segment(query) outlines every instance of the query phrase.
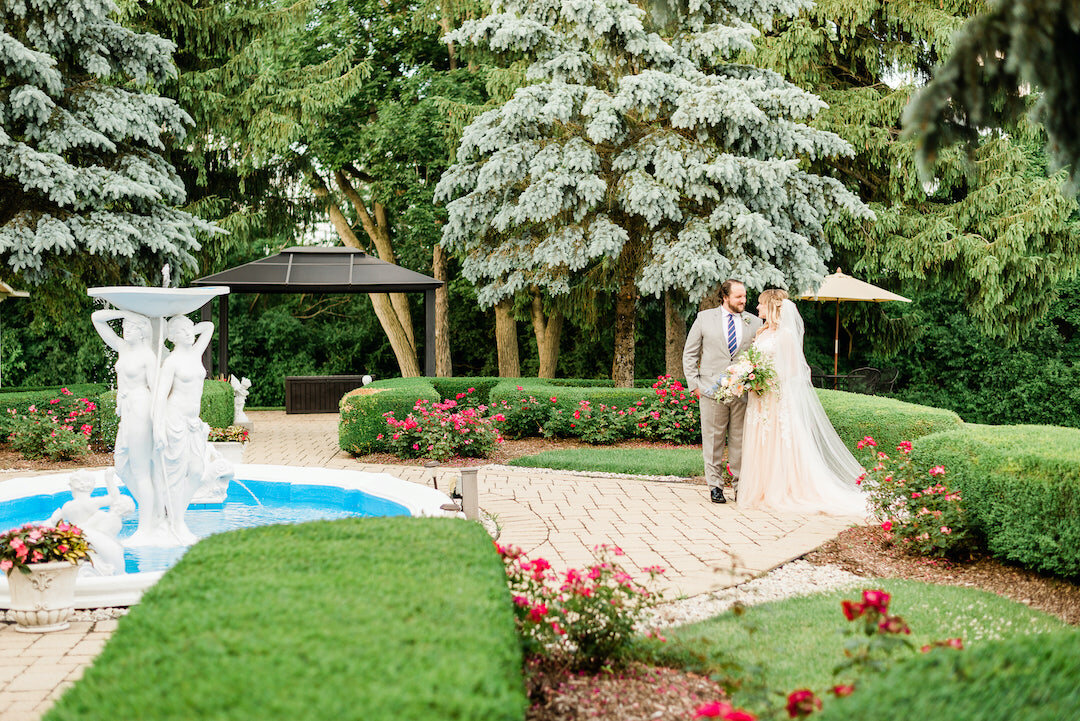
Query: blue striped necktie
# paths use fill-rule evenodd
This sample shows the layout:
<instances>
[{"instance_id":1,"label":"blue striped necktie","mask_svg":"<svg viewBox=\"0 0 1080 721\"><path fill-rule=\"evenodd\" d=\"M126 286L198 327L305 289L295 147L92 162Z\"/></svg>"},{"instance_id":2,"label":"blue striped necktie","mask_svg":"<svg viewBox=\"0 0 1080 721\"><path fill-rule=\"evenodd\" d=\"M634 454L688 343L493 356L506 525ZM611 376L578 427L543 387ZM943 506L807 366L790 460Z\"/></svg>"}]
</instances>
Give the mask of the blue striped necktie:
<instances>
[{"instance_id":1,"label":"blue striped necktie","mask_svg":"<svg viewBox=\"0 0 1080 721\"><path fill-rule=\"evenodd\" d=\"M734 357L738 346L733 314L727 313L727 339L729 352L732 358Z\"/></svg>"}]
</instances>

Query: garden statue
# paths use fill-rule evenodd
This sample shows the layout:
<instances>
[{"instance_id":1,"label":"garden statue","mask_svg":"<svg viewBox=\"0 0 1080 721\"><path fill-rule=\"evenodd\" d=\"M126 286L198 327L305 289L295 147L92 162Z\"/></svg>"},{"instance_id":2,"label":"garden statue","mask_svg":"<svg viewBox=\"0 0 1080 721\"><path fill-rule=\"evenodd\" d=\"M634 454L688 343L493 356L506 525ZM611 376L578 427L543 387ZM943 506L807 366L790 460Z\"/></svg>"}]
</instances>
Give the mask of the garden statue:
<instances>
[{"instance_id":1,"label":"garden statue","mask_svg":"<svg viewBox=\"0 0 1080 721\"><path fill-rule=\"evenodd\" d=\"M235 475L234 467L212 444L208 442L201 485L196 491L192 499L192 503L222 503L226 499L229 484Z\"/></svg>"},{"instance_id":2,"label":"garden statue","mask_svg":"<svg viewBox=\"0 0 1080 721\"><path fill-rule=\"evenodd\" d=\"M86 470L75 471L70 475L69 482L73 498L52 514L45 525L54 526L62 520L79 527L90 546L91 564L84 565L80 570L80 575L112 575L124 573L125 567L123 546L118 539L124 517L135 510L134 500L120 493L116 484L113 469L105 469L105 479L108 495L104 497L92 497L91 493L97 484L94 473Z\"/></svg>"},{"instance_id":3,"label":"garden statue","mask_svg":"<svg viewBox=\"0 0 1080 721\"><path fill-rule=\"evenodd\" d=\"M151 460L154 447L151 422L152 395L158 370L158 356L152 345L153 334L150 319L136 313L123 310L97 310L91 316L94 326L106 344L119 354L115 365L117 384L116 412L120 419L114 450L116 473L138 503L139 528L129 542L134 546L147 538L153 528L164 519L160 478L154 471ZM115 320L122 320L123 337L118 336L109 323Z\"/></svg>"},{"instance_id":4,"label":"garden statue","mask_svg":"<svg viewBox=\"0 0 1080 721\"><path fill-rule=\"evenodd\" d=\"M161 365L153 401L153 428L155 460L159 462L164 494L164 508L171 534L185 546L198 540L185 525L184 514L190 501L201 486L206 468L209 427L200 417L203 384L206 373L201 357L211 338L214 324L204 321L196 325L186 316L177 315L168 320L166 338L173 343L173 349Z\"/></svg>"},{"instance_id":5,"label":"garden statue","mask_svg":"<svg viewBox=\"0 0 1080 721\"><path fill-rule=\"evenodd\" d=\"M202 390L205 373L201 357L211 339L213 324L207 321L196 325L184 315L202 307L213 298L228 293L226 287L186 288L128 287L90 288L87 294L109 302L117 308L95 311L92 315L93 324L107 345L117 351L117 413L120 418L115 448L116 474L135 499L138 509L138 527L132 536L122 541L125 546L165 546L190 545L197 540L185 523L186 510L195 493L207 483L219 491L233 473L211 454L207 439L210 428L200 418ZM122 337L109 323L122 319ZM168 271L163 271L163 282L168 282ZM166 348L165 341L171 341L172 349Z\"/></svg>"},{"instance_id":6,"label":"garden statue","mask_svg":"<svg viewBox=\"0 0 1080 721\"><path fill-rule=\"evenodd\" d=\"M251 422L244 412L244 408L251 384L251 382L246 376L241 379L237 379L235 375L230 375L230 383L234 392L234 424L249 427Z\"/></svg>"}]
</instances>

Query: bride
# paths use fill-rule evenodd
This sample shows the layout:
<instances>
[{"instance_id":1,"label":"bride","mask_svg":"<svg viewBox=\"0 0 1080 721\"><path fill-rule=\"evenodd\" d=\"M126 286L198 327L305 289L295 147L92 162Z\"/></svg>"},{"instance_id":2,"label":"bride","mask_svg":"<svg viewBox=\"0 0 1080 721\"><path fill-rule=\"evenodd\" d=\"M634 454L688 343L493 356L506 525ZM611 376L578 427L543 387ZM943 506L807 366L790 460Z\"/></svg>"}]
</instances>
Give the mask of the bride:
<instances>
[{"instance_id":1,"label":"bride","mask_svg":"<svg viewBox=\"0 0 1080 721\"><path fill-rule=\"evenodd\" d=\"M827 418L810 381L810 371L803 354L803 323L797 308L785 291L773 289L761 292L757 314L765 321L754 342L755 346L772 360L776 371L778 390L760 395L750 392L745 416L743 464L738 492L738 505L743 508L864 516L867 510L865 497L855 482L864 470L844 445Z\"/></svg>"}]
</instances>

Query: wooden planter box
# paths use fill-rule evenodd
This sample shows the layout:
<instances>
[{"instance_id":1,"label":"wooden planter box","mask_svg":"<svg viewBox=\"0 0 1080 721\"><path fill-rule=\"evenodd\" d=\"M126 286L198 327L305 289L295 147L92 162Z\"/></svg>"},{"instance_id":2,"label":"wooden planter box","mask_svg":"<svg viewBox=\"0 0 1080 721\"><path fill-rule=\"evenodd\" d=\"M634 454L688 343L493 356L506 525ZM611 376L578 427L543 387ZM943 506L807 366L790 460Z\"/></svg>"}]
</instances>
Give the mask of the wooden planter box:
<instances>
[{"instance_id":1,"label":"wooden planter box","mask_svg":"<svg viewBox=\"0 0 1080 721\"><path fill-rule=\"evenodd\" d=\"M335 376L294 376L285 378L286 404L286 413L338 413L341 398L348 392L362 386L362 375L339 375Z\"/></svg>"}]
</instances>

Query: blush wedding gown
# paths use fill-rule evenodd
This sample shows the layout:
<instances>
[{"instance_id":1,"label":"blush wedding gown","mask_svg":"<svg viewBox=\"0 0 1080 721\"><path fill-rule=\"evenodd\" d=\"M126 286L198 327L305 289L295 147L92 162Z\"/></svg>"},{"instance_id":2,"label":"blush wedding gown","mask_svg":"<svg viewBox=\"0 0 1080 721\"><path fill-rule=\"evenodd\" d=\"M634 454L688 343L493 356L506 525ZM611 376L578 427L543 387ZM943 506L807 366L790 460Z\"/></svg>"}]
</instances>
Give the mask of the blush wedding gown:
<instances>
[{"instance_id":1,"label":"blush wedding gown","mask_svg":"<svg viewBox=\"0 0 1080 721\"><path fill-rule=\"evenodd\" d=\"M863 516L867 514L866 496L855 482L864 470L843 443L829 421L810 381L810 371L803 354L803 322L794 303L786 298L782 303L778 328L762 331L754 342L755 346L772 360L777 374L778 392L749 395L745 417L742 466L736 502L740 508Z\"/></svg>"}]
</instances>

